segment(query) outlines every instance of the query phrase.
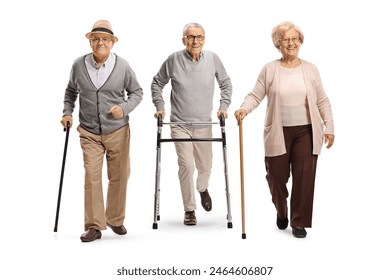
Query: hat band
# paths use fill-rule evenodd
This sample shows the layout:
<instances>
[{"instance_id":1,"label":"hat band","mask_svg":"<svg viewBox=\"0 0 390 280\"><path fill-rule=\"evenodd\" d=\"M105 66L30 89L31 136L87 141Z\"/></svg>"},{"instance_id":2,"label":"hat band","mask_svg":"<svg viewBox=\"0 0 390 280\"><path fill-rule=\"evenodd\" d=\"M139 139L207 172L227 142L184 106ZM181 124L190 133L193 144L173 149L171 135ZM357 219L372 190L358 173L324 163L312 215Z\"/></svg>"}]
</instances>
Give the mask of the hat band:
<instances>
[{"instance_id":1,"label":"hat band","mask_svg":"<svg viewBox=\"0 0 390 280\"><path fill-rule=\"evenodd\" d=\"M97 28L95 28L90 32L98 32L100 31L108 33L112 35L114 35L114 33L109 29L101 27Z\"/></svg>"}]
</instances>

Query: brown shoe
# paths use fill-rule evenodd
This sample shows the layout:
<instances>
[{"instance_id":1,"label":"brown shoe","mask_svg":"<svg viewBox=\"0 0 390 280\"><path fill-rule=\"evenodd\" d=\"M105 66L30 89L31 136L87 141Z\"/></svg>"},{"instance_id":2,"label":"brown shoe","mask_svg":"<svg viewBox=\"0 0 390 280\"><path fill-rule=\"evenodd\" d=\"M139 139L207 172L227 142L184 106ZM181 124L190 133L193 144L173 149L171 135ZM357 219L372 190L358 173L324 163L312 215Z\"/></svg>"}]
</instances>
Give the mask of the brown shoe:
<instances>
[{"instance_id":1,"label":"brown shoe","mask_svg":"<svg viewBox=\"0 0 390 280\"><path fill-rule=\"evenodd\" d=\"M212 207L212 201L207 189L203 192L200 192L201 200L202 207L207 211L211 211Z\"/></svg>"},{"instance_id":2,"label":"brown shoe","mask_svg":"<svg viewBox=\"0 0 390 280\"><path fill-rule=\"evenodd\" d=\"M107 222L107 226L111 228L113 232L119 235L123 235L127 234L127 230L126 229L123 225L121 226L114 226L108 223Z\"/></svg>"},{"instance_id":3,"label":"brown shoe","mask_svg":"<svg viewBox=\"0 0 390 280\"><path fill-rule=\"evenodd\" d=\"M196 217L195 215L195 211L187 211L185 212L184 223L186 225L196 225L197 223Z\"/></svg>"},{"instance_id":4,"label":"brown shoe","mask_svg":"<svg viewBox=\"0 0 390 280\"><path fill-rule=\"evenodd\" d=\"M100 239L102 235L100 230L98 230L93 228L89 228L86 232L82 234L80 238L82 242L89 242L93 241L97 239Z\"/></svg>"}]
</instances>

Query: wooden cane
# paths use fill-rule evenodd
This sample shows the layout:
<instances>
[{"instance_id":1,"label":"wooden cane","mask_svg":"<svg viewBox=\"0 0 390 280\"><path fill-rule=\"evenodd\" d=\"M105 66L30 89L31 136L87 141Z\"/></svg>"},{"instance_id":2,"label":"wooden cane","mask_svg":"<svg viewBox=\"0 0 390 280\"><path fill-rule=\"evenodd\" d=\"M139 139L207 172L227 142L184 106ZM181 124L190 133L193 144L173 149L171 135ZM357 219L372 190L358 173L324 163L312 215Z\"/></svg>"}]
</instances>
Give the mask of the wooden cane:
<instances>
[{"instance_id":1,"label":"wooden cane","mask_svg":"<svg viewBox=\"0 0 390 280\"><path fill-rule=\"evenodd\" d=\"M240 167L241 187L241 209L242 229L242 239L246 239L245 226L245 205L244 186L244 168L243 149L243 139L242 116L240 116L240 119L238 123L239 127L239 138L240 158Z\"/></svg>"}]
</instances>

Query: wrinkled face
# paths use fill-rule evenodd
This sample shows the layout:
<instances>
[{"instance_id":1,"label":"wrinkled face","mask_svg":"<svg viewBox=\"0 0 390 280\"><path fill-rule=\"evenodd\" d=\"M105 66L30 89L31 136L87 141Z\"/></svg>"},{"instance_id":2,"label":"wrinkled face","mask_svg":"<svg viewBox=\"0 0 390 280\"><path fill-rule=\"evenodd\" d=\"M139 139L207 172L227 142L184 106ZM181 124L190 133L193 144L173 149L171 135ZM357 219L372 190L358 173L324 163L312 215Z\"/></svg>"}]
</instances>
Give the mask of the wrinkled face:
<instances>
[{"instance_id":1,"label":"wrinkled face","mask_svg":"<svg viewBox=\"0 0 390 280\"><path fill-rule=\"evenodd\" d=\"M191 27L189 28L188 28L186 36L182 38L183 43L186 47L187 50L193 58L198 57L202 50L205 40L204 33L202 29L203 28L197 28Z\"/></svg>"},{"instance_id":2,"label":"wrinkled face","mask_svg":"<svg viewBox=\"0 0 390 280\"><path fill-rule=\"evenodd\" d=\"M92 49L94 55L98 57L103 57L108 56L114 44L114 42L111 37L104 33L98 33L94 34L92 39L90 39L90 45Z\"/></svg>"},{"instance_id":3,"label":"wrinkled face","mask_svg":"<svg viewBox=\"0 0 390 280\"><path fill-rule=\"evenodd\" d=\"M299 34L298 32L293 29L289 29L291 30L286 31L282 39L280 50L284 58L290 58L288 59L296 58L298 57L299 49L301 45Z\"/></svg>"}]
</instances>

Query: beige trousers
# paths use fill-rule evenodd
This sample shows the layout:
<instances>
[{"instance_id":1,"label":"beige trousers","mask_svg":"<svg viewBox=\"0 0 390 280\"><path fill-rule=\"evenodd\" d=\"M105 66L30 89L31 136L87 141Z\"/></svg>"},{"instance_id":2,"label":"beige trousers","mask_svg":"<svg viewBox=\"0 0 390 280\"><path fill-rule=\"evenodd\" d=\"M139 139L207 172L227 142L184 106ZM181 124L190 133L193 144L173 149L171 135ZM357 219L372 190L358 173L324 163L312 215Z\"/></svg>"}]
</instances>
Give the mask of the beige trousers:
<instances>
[{"instance_id":1,"label":"beige trousers","mask_svg":"<svg viewBox=\"0 0 390 280\"><path fill-rule=\"evenodd\" d=\"M202 192L208 188L209 180L211 174L212 162L212 142L175 142L175 146L178 159L178 163L179 169L178 173L180 182L184 211L189 211L196 210L196 204L194 182L194 176L195 166L198 171L198 174L196 182L196 187L197 191ZM212 130L211 126L204 128L183 127L179 126L171 126L171 138L212 138Z\"/></svg>"},{"instance_id":2,"label":"beige trousers","mask_svg":"<svg viewBox=\"0 0 390 280\"><path fill-rule=\"evenodd\" d=\"M107 229L106 222L114 226L118 226L123 225L125 216L127 183L130 175L130 158L129 154L130 138L130 128L128 124L116 131L105 135L96 135L87 131L80 126L76 129L80 132L80 141L83 154L85 174L84 195L84 218L85 230L92 228L103 230ZM106 202L106 210L105 208L102 184L102 172L104 156L105 154L107 165L107 174L109 182L108 184Z\"/></svg>"}]
</instances>

